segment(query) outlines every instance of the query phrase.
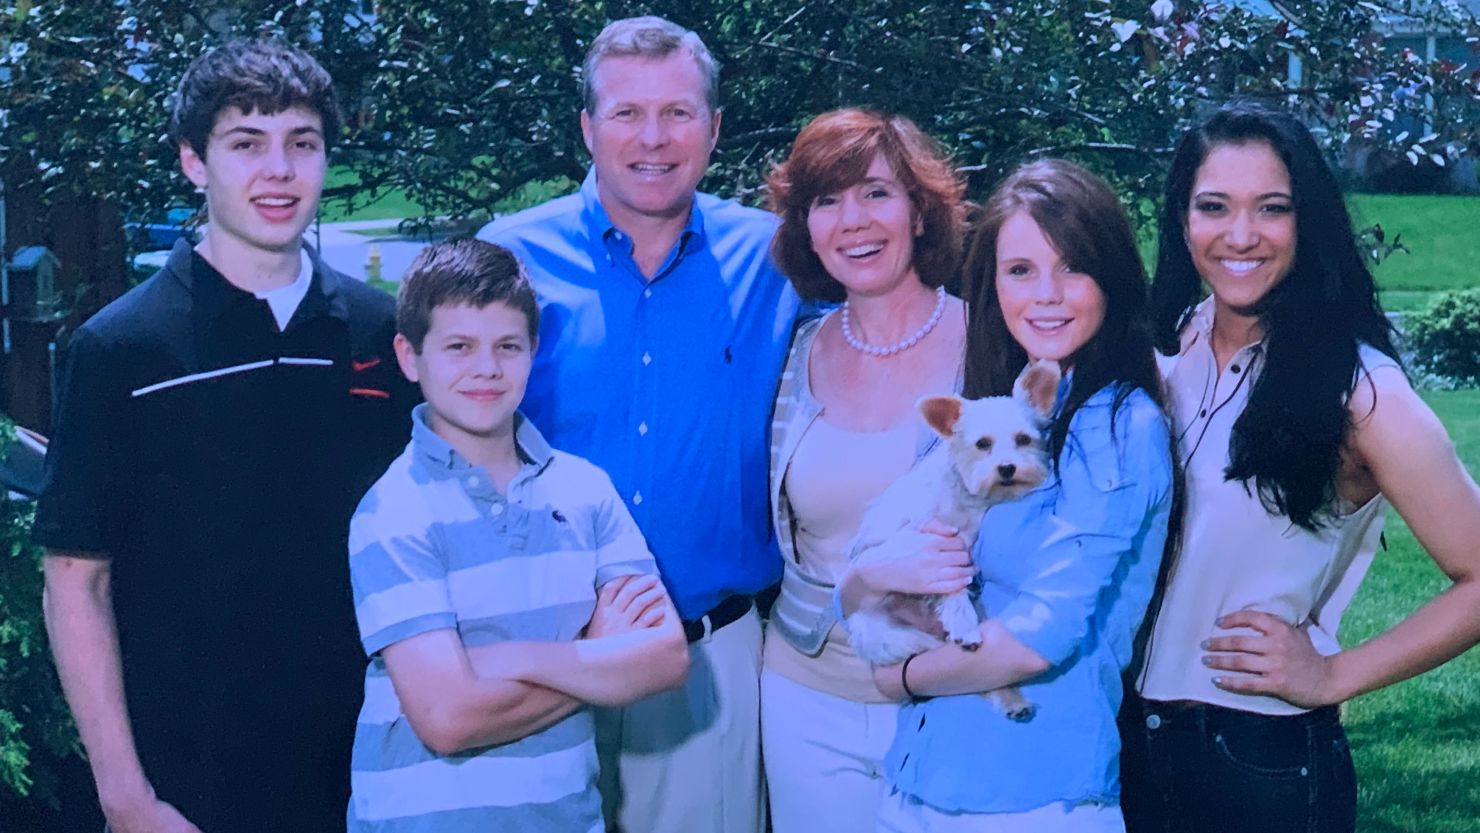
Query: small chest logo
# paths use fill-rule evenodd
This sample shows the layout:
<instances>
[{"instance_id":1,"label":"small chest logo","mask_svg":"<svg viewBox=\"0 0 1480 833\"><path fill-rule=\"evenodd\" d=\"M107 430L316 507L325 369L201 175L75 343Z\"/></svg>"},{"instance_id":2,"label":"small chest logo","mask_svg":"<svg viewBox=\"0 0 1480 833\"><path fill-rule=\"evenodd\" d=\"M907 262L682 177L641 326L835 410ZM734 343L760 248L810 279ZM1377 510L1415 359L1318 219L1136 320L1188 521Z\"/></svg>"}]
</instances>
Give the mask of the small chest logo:
<instances>
[{"instance_id":1,"label":"small chest logo","mask_svg":"<svg viewBox=\"0 0 1480 833\"><path fill-rule=\"evenodd\" d=\"M387 400L391 398L390 392L382 388L359 385L349 387L349 395L369 399ZM365 360L351 359L351 369L354 374L362 374L382 364L382 357L373 357Z\"/></svg>"}]
</instances>

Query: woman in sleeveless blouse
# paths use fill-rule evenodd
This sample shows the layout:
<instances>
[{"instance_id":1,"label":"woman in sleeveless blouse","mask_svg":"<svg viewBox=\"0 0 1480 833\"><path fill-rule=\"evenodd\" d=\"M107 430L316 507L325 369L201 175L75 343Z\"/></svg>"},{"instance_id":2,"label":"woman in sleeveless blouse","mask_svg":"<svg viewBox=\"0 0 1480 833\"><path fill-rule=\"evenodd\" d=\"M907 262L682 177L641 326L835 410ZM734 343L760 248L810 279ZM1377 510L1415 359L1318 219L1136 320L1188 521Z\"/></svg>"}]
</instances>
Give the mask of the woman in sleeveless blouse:
<instances>
[{"instance_id":1,"label":"woman in sleeveless blouse","mask_svg":"<svg viewBox=\"0 0 1480 833\"><path fill-rule=\"evenodd\" d=\"M1348 699L1434 668L1480 641L1480 490L1458 460L1445 430L1404 377L1371 275L1359 255L1339 186L1307 129L1289 114L1250 102L1231 102L1183 136L1170 165L1153 294L1163 366L1187 488L1188 511L1178 553L1168 567L1133 692L1122 713L1124 804L1131 833L1173 831L1352 831L1355 825L1356 781L1337 706ZM1335 639L1341 616L1372 560L1391 503L1453 584L1397 625L1345 651Z\"/></svg>"},{"instance_id":2,"label":"woman in sleeveless blouse","mask_svg":"<svg viewBox=\"0 0 1480 833\"><path fill-rule=\"evenodd\" d=\"M852 833L871 829L882 791L881 760L894 732L896 706L875 687L869 665L857 657L831 610L832 584L847 565L846 550L869 503L923 454L934 438L914 407L920 396L959 390L964 344L964 304L942 288L958 271L963 220L962 186L944 153L906 118L845 108L818 116L800 131L788 157L767 177L773 210L782 218L772 249L776 260L803 298L842 306L799 327L783 374L772 426L771 492L774 520L785 563L783 586L766 631L762 680L762 745L775 833ZM953 590L970 581L969 559L962 549L945 547L935 558Z\"/></svg>"}]
</instances>

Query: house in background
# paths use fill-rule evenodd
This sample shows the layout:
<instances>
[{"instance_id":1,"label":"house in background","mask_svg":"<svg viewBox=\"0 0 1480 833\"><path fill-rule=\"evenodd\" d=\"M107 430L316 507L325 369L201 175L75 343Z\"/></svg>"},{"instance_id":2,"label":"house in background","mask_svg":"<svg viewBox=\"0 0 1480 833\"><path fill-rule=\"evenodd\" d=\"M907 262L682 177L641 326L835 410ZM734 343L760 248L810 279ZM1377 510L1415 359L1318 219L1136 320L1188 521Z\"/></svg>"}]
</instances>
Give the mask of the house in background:
<instances>
[{"instance_id":1,"label":"house in background","mask_svg":"<svg viewBox=\"0 0 1480 833\"><path fill-rule=\"evenodd\" d=\"M1342 166L1365 186L1379 191L1420 192L1480 193L1480 181L1477 177L1477 155L1480 151L1480 133L1474 132L1480 121L1480 107L1472 100L1436 101L1429 97L1424 103L1425 111L1446 113L1449 123L1469 124L1472 132L1467 138L1469 147L1456 159L1449 159L1441 166L1422 156L1416 165L1405 153L1376 147L1360 140L1350 141L1342 151ZM1389 12L1379 15L1374 29L1382 38L1383 48L1394 54L1407 50L1426 62L1449 61L1469 72L1480 72L1480 44L1472 42L1462 29L1437 27L1422 16L1407 16ZM1296 28L1304 25L1297 5L1279 0L1228 0L1233 5L1255 15L1283 19ZM1426 120L1400 116L1394 124L1394 133L1407 133L1415 138L1429 134L1433 125ZM1288 59L1286 86L1295 89L1310 83L1299 55L1291 54ZM1480 0L1459 0L1457 5L1480 18ZM1430 8L1439 9L1444 0L1428 0ZM1318 134L1322 127L1311 125Z\"/></svg>"},{"instance_id":2,"label":"house in background","mask_svg":"<svg viewBox=\"0 0 1480 833\"><path fill-rule=\"evenodd\" d=\"M1395 15L1385 15L1376 27L1384 38L1384 47L1394 52L1406 50L1427 62L1446 61L1472 72L1480 72L1480 43L1473 42L1466 32L1449 29L1437 29L1424 20ZM1468 153L1437 170L1437 166L1422 166L1417 178L1426 190L1440 190L1458 193L1480 193L1476 154L1480 149L1480 136L1472 136ZM1480 108L1471 100L1449 102L1433 100L1431 96L1426 102L1426 109L1431 111L1459 108L1461 112L1448 114L1452 116L1468 113L1468 123L1473 126L1480 122ZM1388 170L1382 170L1370 160L1380 158L1380 154L1371 154L1365 172L1377 186L1392 185L1382 180L1400 174L1400 166L1396 160L1389 160ZM1432 125L1416 121L1402 126L1415 136L1429 133ZM1462 0L1459 5L1480 18L1480 0Z\"/></svg>"}]
</instances>

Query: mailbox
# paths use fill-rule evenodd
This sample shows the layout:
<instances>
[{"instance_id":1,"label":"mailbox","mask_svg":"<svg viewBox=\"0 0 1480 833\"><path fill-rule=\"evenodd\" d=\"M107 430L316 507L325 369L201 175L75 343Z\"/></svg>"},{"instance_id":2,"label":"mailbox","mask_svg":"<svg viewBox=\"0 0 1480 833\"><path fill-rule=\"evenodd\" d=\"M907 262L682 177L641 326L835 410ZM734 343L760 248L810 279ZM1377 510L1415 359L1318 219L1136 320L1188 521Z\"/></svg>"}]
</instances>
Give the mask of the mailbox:
<instances>
[{"instance_id":1,"label":"mailbox","mask_svg":"<svg viewBox=\"0 0 1480 833\"><path fill-rule=\"evenodd\" d=\"M6 319L20 321L51 321L61 317L56 290L56 274L61 261L44 246L27 246L19 249L4 271L4 281L0 288L0 302L4 305Z\"/></svg>"}]
</instances>

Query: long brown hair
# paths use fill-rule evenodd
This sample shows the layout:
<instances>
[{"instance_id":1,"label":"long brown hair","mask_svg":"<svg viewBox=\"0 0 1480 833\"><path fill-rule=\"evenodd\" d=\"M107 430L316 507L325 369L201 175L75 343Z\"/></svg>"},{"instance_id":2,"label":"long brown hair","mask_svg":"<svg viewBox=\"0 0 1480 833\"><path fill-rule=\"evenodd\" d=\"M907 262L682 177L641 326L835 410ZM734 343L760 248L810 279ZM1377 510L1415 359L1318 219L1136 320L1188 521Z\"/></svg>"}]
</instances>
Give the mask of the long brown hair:
<instances>
[{"instance_id":1,"label":"long brown hair","mask_svg":"<svg viewBox=\"0 0 1480 833\"><path fill-rule=\"evenodd\" d=\"M1067 263L1076 271L1090 275L1105 296L1105 314L1101 325L1074 357L1071 386L1050 429L1048 448L1055 461L1063 449L1072 417L1081 405L1102 388L1115 385L1114 412L1137 387L1159 405L1164 405L1148 320L1146 275L1126 213L1111 189L1098 176L1067 160L1045 159L1021 166L1001 182L983 207L963 276L963 296L970 303L964 395L974 397L1008 394L1029 357L1008 330L996 292L996 252L999 233L1006 220L1019 212L1027 212Z\"/></svg>"}]
</instances>

